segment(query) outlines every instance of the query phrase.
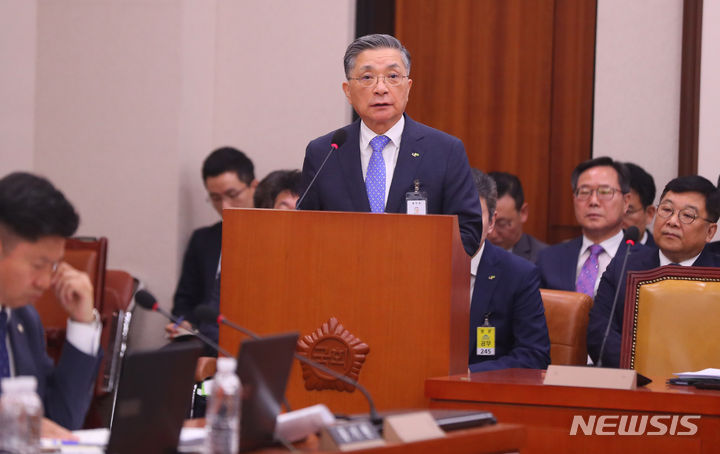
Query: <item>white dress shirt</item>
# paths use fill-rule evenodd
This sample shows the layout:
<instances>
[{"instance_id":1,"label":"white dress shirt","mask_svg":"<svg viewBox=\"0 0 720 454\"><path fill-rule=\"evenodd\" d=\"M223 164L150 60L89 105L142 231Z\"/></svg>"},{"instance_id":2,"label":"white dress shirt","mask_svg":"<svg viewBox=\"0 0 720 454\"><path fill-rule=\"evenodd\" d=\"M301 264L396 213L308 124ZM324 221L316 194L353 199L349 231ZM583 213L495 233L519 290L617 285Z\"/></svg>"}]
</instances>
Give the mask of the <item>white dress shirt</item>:
<instances>
[{"instance_id":1,"label":"white dress shirt","mask_svg":"<svg viewBox=\"0 0 720 454\"><path fill-rule=\"evenodd\" d=\"M659 250L659 254L660 266L669 265L675 263L681 266L692 266L695 261L699 257L700 253L693 257L687 260L678 263L674 262L668 258Z\"/></svg>"},{"instance_id":2,"label":"white dress shirt","mask_svg":"<svg viewBox=\"0 0 720 454\"><path fill-rule=\"evenodd\" d=\"M404 116L401 116L400 120L393 125L388 131L383 134L391 140L384 148L382 152L385 168L386 181L385 188L385 204L387 205L388 196L399 152L402 133L404 129ZM363 180L365 180L370 159L373 151L370 145L370 141L378 135L371 130L363 121L361 121L360 130L359 143Z\"/></svg>"},{"instance_id":3,"label":"white dress shirt","mask_svg":"<svg viewBox=\"0 0 720 454\"><path fill-rule=\"evenodd\" d=\"M598 256L598 275L594 287L594 294L596 293L600 282L600 278L615 255L622 241L624 233L621 229L616 235L598 244L604 249ZM589 249L594 243L589 239L584 234L576 269L576 281L583 265L590 255L590 251Z\"/></svg>"}]
</instances>

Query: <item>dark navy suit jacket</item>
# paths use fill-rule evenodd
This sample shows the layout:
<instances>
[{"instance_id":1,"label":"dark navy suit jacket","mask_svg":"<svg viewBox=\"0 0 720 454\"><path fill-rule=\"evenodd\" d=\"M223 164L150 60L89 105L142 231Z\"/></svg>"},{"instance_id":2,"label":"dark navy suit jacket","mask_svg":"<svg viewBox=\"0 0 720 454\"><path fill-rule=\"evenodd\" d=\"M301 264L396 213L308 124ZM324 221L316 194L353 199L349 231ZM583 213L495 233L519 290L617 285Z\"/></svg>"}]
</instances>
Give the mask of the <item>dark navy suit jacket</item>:
<instances>
[{"instance_id":1,"label":"dark navy suit jacket","mask_svg":"<svg viewBox=\"0 0 720 454\"><path fill-rule=\"evenodd\" d=\"M215 310L219 310L219 300L213 302L213 293L218 291L216 275L221 252L222 234L222 221L211 226L198 229L193 232L184 256L181 274L175 294L172 312L174 316L182 316L194 325L214 342L218 342L219 330L217 323L198 323L193 313L197 306L203 304L211 304ZM203 355L214 356L218 355L211 349L206 349Z\"/></svg>"},{"instance_id":2,"label":"dark navy suit jacket","mask_svg":"<svg viewBox=\"0 0 720 454\"><path fill-rule=\"evenodd\" d=\"M626 272L620 276L624 257L619 252L609 265L602 277L590 314L587 337L589 353L593 361L597 363L604 334L607 327L616 290L619 286L618 301L613 317L612 324L603 354L602 367L619 367L624 310L627 271L636 270L650 270L660 266L659 252L657 248L640 245L633 247L627 261ZM720 267L720 256L712 253L706 248L694 262L692 266L711 267Z\"/></svg>"},{"instance_id":3,"label":"dark navy suit jacket","mask_svg":"<svg viewBox=\"0 0 720 454\"><path fill-rule=\"evenodd\" d=\"M537 265L540 271L541 277L541 288L571 291L576 291L576 279L578 259L582 245L583 238L582 236L554 245L550 246L540 251L538 255ZM615 257L625 252L627 245L622 241L615 255Z\"/></svg>"},{"instance_id":4,"label":"dark navy suit jacket","mask_svg":"<svg viewBox=\"0 0 720 454\"><path fill-rule=\"evenodd\" d=\"M472 372L510 368L522 368L545 369L550 362L550 344L544 310L539 290L540 279L536 266L525 259L516 256L486 241L482 256L477 269L470 314L470 334L469 367ZM489 324L495 327L496 347L495 356L477 356L476 351L477 327L483 324L486 314L489 314Z\"/></svg>"},{"instance_id":5,"label":"dark navy suit jacket","mask_svg":"<svg viewBox=\"0 0 720 454\"><path fill-rule=\"evenodd\" d=\"M101 357L101 351L94 357L81 352L66 341L60 358L56 366L47 354L43 327L35 307L29 306L13 309L8 326L8 334L12 351L16 376L26 375L35 376L37 380L37 392L43 402L46 417L67 428L74 430L82 427L91 399Z\"/></svg>"},{"instance_id":6,"label":"dark navy suit jacket","mask_svg":"<svg viewBox=\"0 0 720 454\"><path fill-rule=\"evenodd\" d=\"M389 213L406 213L406 193L413 190L413 180L418 179L428 198L427 209L428 214L454 214L458 216L459 226L464 248L469 255L474 255L479 246L482 230L481 207L478 194L471 175L468 159L461 141L452 136L414 121L406 115L398 157L389 192L385 211ZM362 172L359 144L360 130L360 119L343 128L347 134L345 144L335 151L300 205L300 209L311 210L369 212L370 208ZM304 191L315 175L330 149L330 143L333 132L312 141L307 147L302 174Z\"/></svg>"}]
</instances>

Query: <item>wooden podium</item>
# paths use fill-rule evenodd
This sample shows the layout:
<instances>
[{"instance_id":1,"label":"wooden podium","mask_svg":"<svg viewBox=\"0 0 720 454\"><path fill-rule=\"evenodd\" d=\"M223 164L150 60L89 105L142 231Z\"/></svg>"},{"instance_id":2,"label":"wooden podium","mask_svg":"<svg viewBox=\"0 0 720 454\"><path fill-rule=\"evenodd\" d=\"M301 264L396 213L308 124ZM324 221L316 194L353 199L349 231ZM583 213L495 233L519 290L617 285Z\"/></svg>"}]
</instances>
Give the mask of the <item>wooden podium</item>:
<instances>
[{"instance_id":1,"label":"wooden podium","mask_svg":"<svg viewBox=\"0 0 720 454\"><path fill-rule=\"evenodd\" d=\"M424 384L425 378L466 372L468 359L469 259L462 246L456 216L416 216L387 214L232 209L224 211L222 248L221 311L228 319L262 335L296 331L300 333L299 351L337 371L354 373L371 394L378 409L425 407ZM299 362L295 360L286 396L293 409L324 402L334 412L367 412L368 406L360 391L306 390L306 383L332 382L341 387L345 385L319 373L310 375L306 382ZM234 353L245 336L225 326L220 327L220 345ZM312 339L313 333L322 340ZM340 325L329 322L334 318Z\"/></svg>"}]
</instances>

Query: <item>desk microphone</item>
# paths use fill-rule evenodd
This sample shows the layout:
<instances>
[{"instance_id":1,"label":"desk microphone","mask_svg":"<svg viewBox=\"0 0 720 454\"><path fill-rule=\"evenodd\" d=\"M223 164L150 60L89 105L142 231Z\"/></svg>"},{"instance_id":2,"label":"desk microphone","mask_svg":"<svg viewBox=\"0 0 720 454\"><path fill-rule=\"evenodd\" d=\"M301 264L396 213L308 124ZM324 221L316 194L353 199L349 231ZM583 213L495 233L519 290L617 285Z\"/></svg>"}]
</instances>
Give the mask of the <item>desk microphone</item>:
<instances>
[{"instance_id":1,"label":"desk microphone","mask_svg":"<svg viewBox=\"0 0 720 454\"><path fill-rule=\"evenodd\" d=\"M333 150L336 150L344 144L346 140L347 136L345 129L336 130L331 139L331 143L330 148L324 160L298 201L296 205L296 209L300 209L302 203L315 181L324 167L327 161L331 155Z\"/></svg>"},{"instance_id":2,"label":"desk microphone","mask_svg":"<svg viewBox=\"0 0 720 454\"><path fill-rule=\"evenodd\" d=\"M382 424L382 419L377 412L373 401L368 391L360 384L356 381L308 358L295 352L294 357L301 362L307 365L355 387L363 394L368 403L371 422L376 425ZM194 315L198 320L208 322L216 322L219 324L223 324L243 333L255 339L262 338L249 330L228 320L221 314L212 308L206 305L200 305L195 308Z\"/></svg>"},{"instance_id":3,"label":"desk microphone","mask_svg":"<svg viewBox=\"0 0 720 454\"><path fill-rule=\"evenodd\" d=\"M623 240L627 245L620 276L624 276L628 257L631 251L631 246L635 245L639 238L639 231L637 227L631 225L625 232ZM620 286L618 282L608 322L603 338L597 363L597 367L602 367L604 351L613 320L619 295Z\"/></svg>"},{"instance_id":4,"label":"desk microphone","mask_svg":"<svg viewBox=\"0 0 720 454\"><path fill-rule=\"evenodd\" d=\"M149 292L145 290L139 290L135 295L135 302L144 309L159 313L174 323L179 325L181 322L178 318L174 316L160 307L155 297ZM197 330L191 330L192 334L216 351L228 357L235 357Z\"/></svg>"}]
</instances>

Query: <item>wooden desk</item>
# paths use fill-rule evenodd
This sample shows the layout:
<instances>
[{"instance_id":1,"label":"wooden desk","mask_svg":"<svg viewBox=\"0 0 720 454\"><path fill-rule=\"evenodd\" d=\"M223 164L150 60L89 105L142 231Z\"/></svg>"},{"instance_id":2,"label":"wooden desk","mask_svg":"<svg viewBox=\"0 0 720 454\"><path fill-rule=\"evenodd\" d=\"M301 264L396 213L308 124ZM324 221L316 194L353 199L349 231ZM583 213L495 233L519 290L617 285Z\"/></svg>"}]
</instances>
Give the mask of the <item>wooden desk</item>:
<instances>
[{"instance_id":1,"label":"wooden desk","mask_svg":"<svg viewBox=\"0 0 720 454\"><path fill-rule=\"evenodd\" d=\"M482 409L493 412L500 423L518 423L527 426L528 435L525 452L653 452L711 453L720 450L720 391L698 390L694 388L667 385L664 379L655 380L646 387L633 391L554 386L543 386L544 371L518 369L426 379L426 396L431 399L430 408ZM701 415L692 421L697 427L697 434L691 435L586 435L580 429L575 436L569 435L574 415L581 415L587 422L590 416L613 415L637 416L639 421L642 416L667 415ZM646 432L655 432L656 428L648 424ZM661 420L667 423L669 433L671 418ZM687 430L678 425L677 432Z\"/></svg>"},{"instance_id":2,"label":"wooden desk","mask_svg":"<svg viewBox=\"0 0 720 454\"><path fill-rule=\"evenodd\" d=\"M511 424L498 424L492 426L474 429L460 430L447 433L447 437L414 443L398 444L363 450L351 451L356 454L480 454L518 452L522 450L526 440L526 432L523 426ZM318 452L318 440L315 436L297 448L307 452ZM287 450L283 448L261 449L254 454L287 454Z\"/></svg>"}]
</instances>

